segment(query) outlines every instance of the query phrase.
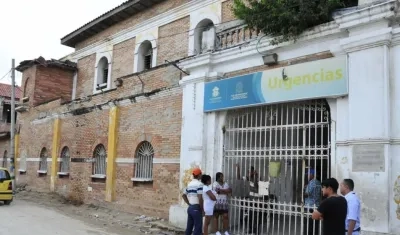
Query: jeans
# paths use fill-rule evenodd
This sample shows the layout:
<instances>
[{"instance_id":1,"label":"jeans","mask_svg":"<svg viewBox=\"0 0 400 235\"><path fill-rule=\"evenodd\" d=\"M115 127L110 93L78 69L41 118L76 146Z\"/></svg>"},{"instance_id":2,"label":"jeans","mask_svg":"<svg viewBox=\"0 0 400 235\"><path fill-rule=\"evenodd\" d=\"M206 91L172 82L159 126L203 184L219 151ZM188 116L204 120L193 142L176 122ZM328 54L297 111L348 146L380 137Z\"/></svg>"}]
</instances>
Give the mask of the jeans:
<instances>
[{"instance_id":1,"label":"jeans","mask_svg":"<svg viewBox=\"0 0 400 235\"><path fill-rule=\"evenodd\" d=\"M200 235L202 234L203 218L202 212L200 207L201 206L197 204L195 205L190 205L187 211L188 215L188 217L185 235L190 235L192 234L192 230L194 235ZM193 226L194 228L194 232L193 230Z\"/></svg>"}]
</instances>

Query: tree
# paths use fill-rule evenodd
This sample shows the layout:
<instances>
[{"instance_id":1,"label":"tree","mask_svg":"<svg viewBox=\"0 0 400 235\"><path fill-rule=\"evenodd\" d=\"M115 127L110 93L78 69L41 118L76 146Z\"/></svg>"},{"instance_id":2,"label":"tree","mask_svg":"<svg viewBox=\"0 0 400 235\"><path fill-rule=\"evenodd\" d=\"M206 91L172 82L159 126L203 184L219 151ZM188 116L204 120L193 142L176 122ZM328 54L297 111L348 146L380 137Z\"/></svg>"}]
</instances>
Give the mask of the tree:
<instances>
[{"instance_id":1,"label":"tree","mask_svg":"<svg viewBox=\"0 0 400 235\"><path fill-rule=\"evenodd\" d=\"M250 28L259 30L265 34L273 37L272 44L274 45L283 42L297 39L299 35L308 29L321 24L329 22L332 18L332 13L336 10L340 8L348 7L357 5L358 0L234 0L233 11L236 17L245 21Z\"/></svg>"}]
</instances>

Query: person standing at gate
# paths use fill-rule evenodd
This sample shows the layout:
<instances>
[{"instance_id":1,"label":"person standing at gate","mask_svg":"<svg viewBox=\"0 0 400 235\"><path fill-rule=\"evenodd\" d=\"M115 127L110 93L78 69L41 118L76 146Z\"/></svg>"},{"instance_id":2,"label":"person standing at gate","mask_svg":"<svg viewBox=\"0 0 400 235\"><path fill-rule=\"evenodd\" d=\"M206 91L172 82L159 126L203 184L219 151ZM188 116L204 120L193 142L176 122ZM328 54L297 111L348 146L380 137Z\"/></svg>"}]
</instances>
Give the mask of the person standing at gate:
<instances>
[{"instance_id":1,"label":"person standing at gate","mask_svg":"<svg viewBox=\"0 0 400 235\"><path fill-rule=\"evenodd\" d=\"M201 181L204 185L203 188L204 212L205 218L203 230L203 235L208 235L209 226L211 221L212 221L214 213L214 208L215 206L217 193L212 189L211 181L211 177L208 175L203 175Z\"/></svg>"},{"instance_id":2,"label":"person standing at gate","mask_svg":"<svg viewBox=\"0 0 400 235\"><path fill-rule=\"evenodd\" d=\"M322 181L322 190L323 196L326 196L327 198L321 202L320 206L313 212L312 217L315 220L322 220L323 224L323 235L340 235L345 233L345 223L347 212L347 202L345 198L336 194L339 187L338 181L334 178L330 178Z\"/></svg>"},{"instance_id":3,"label":"person standing at gate","mask_svg":"<svg viewBox=\"0 0 400 235\"><path fill-rule=\"evenodd\" d=\"M250 201L243 201L244 205L243 209L245 210L244 214L247 214L248 219L246 223L250 226L247 229L249 233L256 233L260 232L260 226L263 226L259 223L262 221L263 213L254 206L261 206L253 201L262 201L263 197L259 193L259 177L258 173L255 169L254 166L250 166L250 170L249 170L247 175L242 178L240 176L240 169L239 164L236 164L236 174L238 180L243 180L249 183L249 197Z\"/></svg>"},{"instance_id":4,"label":"person standing at gate","mask_svg":"<svg viewBox=\"0 0 400 235\"><path fill-rule=\"evenodd\" d=\"M320 204L321 196L321 185L320 181L316 179L315 174L316 176L315 171L313 168L309 168L308 173L307 171L308 180L308 184L306 185L304 194L305 198L305 209L307 213L312 213L315 207L317 209ZM310 218L307 215L304 220L304 234L307 235L315 235L319 234L319 221L315 221Z\"/></svg>"},{"instance_id":5,"label":"person standing at gate","mask_svg":"<svg viewBox=\"0 0 400 235\"><path fill-rule=\"evenodd\" d=\"M359 235L361 230L360 223L360 210L361 204L359 199L355 193L353 192L354 188L354 181L351 179L344 179L341 184L340 187L340 193L345 196L347 203L348 207L346 221L346 231L345 235Z\"/></svg>"},{"instance_id":6,"label":"person standing at gate","mask_svg":"<svg viewBox=\"0 0 400 235\"><path fill-rule=\"evenodd\" d=\"M218 230L219 226L218 221L219 217L222 216L223 226L223 231L225 231L224 235L229 235L228 231L229 225L229 218L228 211L229 207L228 200L228 195L232 194L232 190L226 181L225 183L224 181L224 177L223 173L217 171L216 176L216 180L213 185L213 189L217 192L217 199L214 212L214 227ZM216 235L220 235L222 233L217 232Z\"/></svg>"},{"instance_id":7,"label":"person standing at gate","mask_svg":"<svg viewBox=\"0 0 400 235\"><path fill-rule=\"evenodd\" d=\"M192 181L188 185L186 189L184 189L182 197L186 204L189 206L187 212L188 216L186 230L184 235L191 235L193 231L193 235L202 235L203 217L204 212L203 205L203 196L202 198L203 190L203 185L200 180L201 180L202 172L198 167L192 170L193 177ZM193 230L194 227L194 232Z\"/></svg>"}]
</instances>

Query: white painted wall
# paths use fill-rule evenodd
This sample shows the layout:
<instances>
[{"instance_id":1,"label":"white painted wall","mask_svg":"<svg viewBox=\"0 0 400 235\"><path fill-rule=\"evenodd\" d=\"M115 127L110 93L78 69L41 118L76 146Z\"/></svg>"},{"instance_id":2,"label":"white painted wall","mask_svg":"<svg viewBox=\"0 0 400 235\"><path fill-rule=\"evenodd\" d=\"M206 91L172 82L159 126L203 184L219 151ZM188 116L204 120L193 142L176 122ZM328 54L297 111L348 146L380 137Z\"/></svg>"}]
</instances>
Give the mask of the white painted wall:
<instances>
[{"instance_id":1,"label":"white painted wall","mask_svg":"<svg viewBox=\"0 0 400 235\"><path fill-rule=\"evenodd\" d=\"M328 100L331 111L331 127L332 153L331 162L332 176L340 180L349 177L355 181L356 190L362 201L362 224L363 234L400 234L400 205L396 204L394 185L400 174L400 103L400 65L400 30L391 28L384 18L393 15L390 9L395 1L390 1L339 17L335 23L323 26L316 32L301 39L295 44L286 44L278 47L262 42L259 46L260 52L276 52L280 61L322 52L330 51L336 56L347 55L349 72L349 96ZM229 49L221 52L204 54L181 63L181 66L190 71L191 75L184 78L182 82L183 90L183 116L181 156L181 188L183 173L194 164L200 165L204 172L213 176L216 172L222 170L222 148L221 129L224 124L226 112L203 113L203 94L205 81L220 79L224 73L262 65L262 58L255 48L255 41L246 47ZM352 147L361 144L384 144L385 168L383 172L353 172ZM180 205L171 207L170 219L172 223L185 227L186 209ZM198 23L201 19L191 16L191 21L195 18Z\"/></svg>"}]
</instances>

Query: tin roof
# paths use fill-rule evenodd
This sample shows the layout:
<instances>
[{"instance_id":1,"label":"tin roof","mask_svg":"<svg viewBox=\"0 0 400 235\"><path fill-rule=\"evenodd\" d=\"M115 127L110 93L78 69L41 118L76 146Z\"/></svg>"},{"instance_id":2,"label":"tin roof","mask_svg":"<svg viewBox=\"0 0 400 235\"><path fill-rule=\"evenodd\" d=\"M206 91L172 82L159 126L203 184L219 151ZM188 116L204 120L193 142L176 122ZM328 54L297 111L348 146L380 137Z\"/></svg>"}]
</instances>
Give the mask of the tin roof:
<instances>
[{"instance_id":1,"label":"tin roof","mask_svg":"<svg viewBox=\"0 0 400 235\"><path fill-rule=\"evenodd\" d=\"M86 24L69 34L65 36L61 39L61 44L66 46L75 47L76 44L86 39L91 37L108 28L140 12L150 8L156 4L166 0L128 0L115 8L105 13Z\"/></svg>"}]
</instances>

